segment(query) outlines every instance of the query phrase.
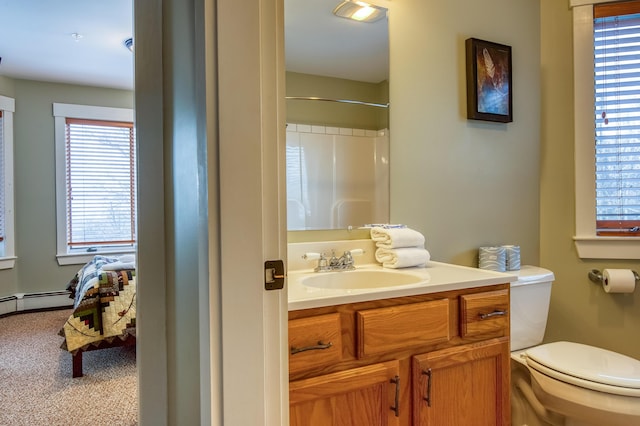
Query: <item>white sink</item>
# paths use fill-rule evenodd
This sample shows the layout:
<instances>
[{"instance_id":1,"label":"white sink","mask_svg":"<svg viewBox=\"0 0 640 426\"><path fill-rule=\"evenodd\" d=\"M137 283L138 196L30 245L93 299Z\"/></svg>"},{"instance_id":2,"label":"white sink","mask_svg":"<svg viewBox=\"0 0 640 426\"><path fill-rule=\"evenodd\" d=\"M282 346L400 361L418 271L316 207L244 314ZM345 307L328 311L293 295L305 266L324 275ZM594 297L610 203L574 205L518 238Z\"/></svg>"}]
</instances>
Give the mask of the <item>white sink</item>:
<instances>
[{"instance_id":1,"label":"white sink","mask_svg":"<svg viewBox=\"0 0 640 426\"><path fill-rule=\"evenodd\" d=\"M356 270L351 271L331 272L321 272L305 277L300 280L301 284L310 287L328 289L361 289L382 288L403 286L419 284L424 282L425 278L419 275L406 272L378 270Z\"/></svg>"}]
</instances>

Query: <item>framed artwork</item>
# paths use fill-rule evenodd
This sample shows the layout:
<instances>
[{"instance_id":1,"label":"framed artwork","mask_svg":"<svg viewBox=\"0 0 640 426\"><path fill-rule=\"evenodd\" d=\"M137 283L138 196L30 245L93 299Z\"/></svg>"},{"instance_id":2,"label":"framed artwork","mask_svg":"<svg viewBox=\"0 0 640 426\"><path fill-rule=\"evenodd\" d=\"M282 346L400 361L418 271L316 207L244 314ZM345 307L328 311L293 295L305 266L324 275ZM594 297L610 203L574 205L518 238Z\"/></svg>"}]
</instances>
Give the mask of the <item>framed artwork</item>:
<instances>
[{"instance_id":1,"label":"framed artwork","mask_svg":"<svg viewBox=\"0 0 640 426\"><path fill-rule=\"evenodd\" d=\"M511 47L504 45L474 38L470 38L465 41L466 56L467 102L467 119L490 121L507 123L513 121L512 106L512 62Z\"/></svg>"}]
</instances>

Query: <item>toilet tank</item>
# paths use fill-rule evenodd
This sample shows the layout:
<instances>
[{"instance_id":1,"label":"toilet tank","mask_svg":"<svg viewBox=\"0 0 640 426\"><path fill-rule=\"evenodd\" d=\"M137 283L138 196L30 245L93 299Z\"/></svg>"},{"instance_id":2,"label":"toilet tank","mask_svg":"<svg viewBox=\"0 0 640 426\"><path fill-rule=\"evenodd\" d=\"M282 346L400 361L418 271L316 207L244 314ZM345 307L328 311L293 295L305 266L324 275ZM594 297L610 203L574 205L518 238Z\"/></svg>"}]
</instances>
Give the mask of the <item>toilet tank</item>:
<instances>
[{"instance_id":1,"label":"toilet tank","mask_svg":"<svg viewBox=\"0 0 640 426\"><path fill-rule=\"evenodd\" d=\"M511 351L519 350L540 344L543 340L546 326L550 300L552 282L555 278L553 272L543 268L535 266L523 265L519 271L508 271L518 275L518 280L511 283L510 290Z\"/></svg>"}]
</instances>

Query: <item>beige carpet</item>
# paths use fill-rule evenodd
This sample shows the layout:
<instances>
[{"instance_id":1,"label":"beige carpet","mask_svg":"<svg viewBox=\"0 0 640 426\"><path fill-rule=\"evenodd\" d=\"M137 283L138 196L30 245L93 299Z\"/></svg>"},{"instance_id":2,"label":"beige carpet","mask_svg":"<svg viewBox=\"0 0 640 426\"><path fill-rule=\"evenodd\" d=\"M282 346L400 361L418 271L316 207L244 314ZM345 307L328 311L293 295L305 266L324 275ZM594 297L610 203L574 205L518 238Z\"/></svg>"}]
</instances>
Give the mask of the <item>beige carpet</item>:
<instances>
[{"instance_id":1,"label":"beige carpet","mask_svg":"<svg viewBox=\"0 0 640 426\"><path fill-rule=\"evenodd\" d=\"M72 367L71 354L59 348L63 338L57 334L72 310L57 310L55 311L19 314L0 318L0 425L92 426L97 425L128 426L137 424L137 380L135 356L135 347L114 348L88 352L83 355L83 377L72 378Z\"/></svg>"}]
</instances>

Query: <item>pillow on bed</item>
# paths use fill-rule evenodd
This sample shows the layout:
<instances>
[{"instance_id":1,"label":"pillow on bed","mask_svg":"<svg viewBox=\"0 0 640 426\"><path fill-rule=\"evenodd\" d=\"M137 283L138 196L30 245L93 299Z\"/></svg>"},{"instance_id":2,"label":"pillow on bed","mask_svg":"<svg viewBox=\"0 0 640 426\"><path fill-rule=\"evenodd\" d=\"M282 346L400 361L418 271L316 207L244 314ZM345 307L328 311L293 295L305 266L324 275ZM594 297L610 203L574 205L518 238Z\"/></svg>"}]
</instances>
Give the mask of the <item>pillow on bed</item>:
<instances>
[{"instance_id":1,"label":"pillow on bed","mask_svg":"<svg viewBox=\"0 0 640 426\"><path fill-rule=\"evenodd\" d=\"M74 277L69 282L65 289L71 292L70 298L75 300L78 292L82 293L82 290L92 278L97 278L98 274L98 270L108 263L118 262L120 259L113 257L108 257L100 255L96 255L78 271Z\"/></svg>"}]
</instances>

